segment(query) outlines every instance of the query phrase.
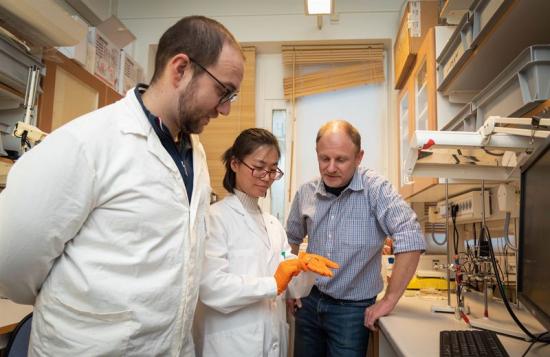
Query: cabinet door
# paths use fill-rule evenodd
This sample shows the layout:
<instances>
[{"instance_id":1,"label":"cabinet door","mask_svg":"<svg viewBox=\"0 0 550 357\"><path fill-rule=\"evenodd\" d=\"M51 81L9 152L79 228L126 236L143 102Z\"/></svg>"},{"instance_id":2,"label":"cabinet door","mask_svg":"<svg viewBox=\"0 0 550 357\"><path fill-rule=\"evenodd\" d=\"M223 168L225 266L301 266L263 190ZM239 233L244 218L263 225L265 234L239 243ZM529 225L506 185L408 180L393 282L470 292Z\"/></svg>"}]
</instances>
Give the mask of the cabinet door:
<instances>
[{"instance_id":1,"label":"cabinet door","mask_svg":"<svg viewBox=\"0 0 550 357\"><path fill-rule=\"evenodd\" d=\"M38 127L45 132L50 132L75 118L118 100L122 97L106 84L73 61L57 51L48 55L48 59L43 60L46 66L46 75L43 80L43 94L40 99Z\"/></svg>"},{"instance_id":2,"label":"cabinet door","mask_svg":"<svg viewBox=\"0 0 550 357\"><path fill-rule=\"evenodd\" d=\"M414 106L414 115L410 131L411 136L415 130L437 130L436 85L435 39L434 30L430 28L419 50L417 57L416 64L411 77L413 82L413 88L412 90ZM435 178L414 177L412 185L412 194L418 193L438 182Z\"/></svg>"},{"instance_id":3,"label":"cabinet door","mask_svg":"<svg viewBox=\"0 0 550 357\"><path fill-rule=\"evenodd\" d=\"M412 187L409 176L406 174L405 167L405 163L408 153L410 139L413 131L414 121L413 81L410 77L398 95L398 126L397 124L398 132L397 134L399 139L398 143L399 159L399 166L398 170L399 174L399 193L405 198L409 197L412 193Z\"/></svg>"}]
</instances>

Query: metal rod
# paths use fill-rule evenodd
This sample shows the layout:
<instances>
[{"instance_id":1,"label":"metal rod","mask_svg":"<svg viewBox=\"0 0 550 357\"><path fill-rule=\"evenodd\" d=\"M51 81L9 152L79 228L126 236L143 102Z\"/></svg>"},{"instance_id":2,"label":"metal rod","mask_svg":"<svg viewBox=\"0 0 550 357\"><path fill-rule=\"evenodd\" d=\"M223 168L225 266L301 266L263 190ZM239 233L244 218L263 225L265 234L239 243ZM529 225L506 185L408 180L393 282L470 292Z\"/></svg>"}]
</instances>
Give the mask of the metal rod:
<instances>
[{"instance_id":1,"label":"metal rod","mask_svg":"<svg viewBox=\"0 0 550 357\"><path fill-rule=\"evenodd\" d=\"M449 227L449 216L450 210L449 212L448 187L448 178L445 178L445 198L446 214L445 237L447 244L447 266L446 270L447 286L447 292L448 306L451 306L451 299L450 278L451 280L450 271L451 259L450 255L451 253L450 248L449 231L448 233Z\"/></svg>"},{"instance_id":2,"label":"metal rod","mask_svg":"<svg viewBox=\"0 0 550 357\"><path fill-rule=\"evenodd\" d=\"M481 226L482 233L483 240L487 240L486 231L486 222L485 187L485 183L483 179L481 181L481 190L482 212L482 228ZM483 284L484 294L484 317L488 318L488 274L490 273L490 269L484 272ZM489 240L487 244L493 244ZM479 244L481 247L481 239Z\"/></svg>"}]
</instances>

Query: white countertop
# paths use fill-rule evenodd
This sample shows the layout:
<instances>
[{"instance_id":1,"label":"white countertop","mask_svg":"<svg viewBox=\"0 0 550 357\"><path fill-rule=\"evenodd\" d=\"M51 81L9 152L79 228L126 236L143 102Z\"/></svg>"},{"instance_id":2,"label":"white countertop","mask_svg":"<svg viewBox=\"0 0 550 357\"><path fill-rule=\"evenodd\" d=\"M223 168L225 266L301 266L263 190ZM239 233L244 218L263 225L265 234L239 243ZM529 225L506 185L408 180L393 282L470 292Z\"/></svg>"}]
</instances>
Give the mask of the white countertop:
<instances>
[{"instance_id":1,"label":"white countertop","mask_svg":"<svg viewBox=\"0 0 550 357\"><path fill-rule=\"evenodd\" d=\"M404 296L390 315L380 319L379 324L381 331L392 346L396 354L404 356L421 356L425 357L434 356L439 356L439 332L445 330L465 330L469 328L463 320L457 320L454 314L438 313L431 313L431 306L436 305L443 306L447 305L446 294L444 300L436 300L432 298L420 296L408 297ZM529 346L529 342L499 335L500 341L511 356L521 356ZM515 324L502 304L492 303L489 309L489 315L491 320L498 324ZM520 311L518 317L527 327L531 331L544 331L538 322L525 311ZM529 351L529 356L550 356L550 345L537 344ZM471 306L472 312L470 319L482 316L482 306L479 301L467 298L465 303ZM452 296L453 305L456 297Z\"/></svg>"}]
</instances>

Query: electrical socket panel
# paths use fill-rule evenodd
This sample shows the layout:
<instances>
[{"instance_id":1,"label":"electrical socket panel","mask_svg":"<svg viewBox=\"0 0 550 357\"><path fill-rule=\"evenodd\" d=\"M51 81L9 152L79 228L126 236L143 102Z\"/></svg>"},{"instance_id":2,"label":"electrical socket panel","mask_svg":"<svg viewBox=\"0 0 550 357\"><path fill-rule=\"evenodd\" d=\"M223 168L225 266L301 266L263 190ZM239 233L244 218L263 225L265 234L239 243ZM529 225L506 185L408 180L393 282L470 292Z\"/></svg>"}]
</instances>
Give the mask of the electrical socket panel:
<instances>
[{"instance_id":1,"label":"electrical socket panel","mask_svg":"<svg viewBox=\"0 0 550 357\"><path fill-rule=\"evenodd\" d=\"M455 206L457 207L456 222L474 221L482 220L482 212L483 208L481 191L472 191L453 197L449 199L449 208ZM429 210L429 219L435 219L429 222L435 223L444 222L449 210L446 204L445 200L444 200L437 203L436 207L430 212ZM488 218L492 213L490 201L490 194L489 190L484 190L485 214L485 218ZM449 214L449 218L451 221L451 217Z\"/></svg>"}]
</instances>

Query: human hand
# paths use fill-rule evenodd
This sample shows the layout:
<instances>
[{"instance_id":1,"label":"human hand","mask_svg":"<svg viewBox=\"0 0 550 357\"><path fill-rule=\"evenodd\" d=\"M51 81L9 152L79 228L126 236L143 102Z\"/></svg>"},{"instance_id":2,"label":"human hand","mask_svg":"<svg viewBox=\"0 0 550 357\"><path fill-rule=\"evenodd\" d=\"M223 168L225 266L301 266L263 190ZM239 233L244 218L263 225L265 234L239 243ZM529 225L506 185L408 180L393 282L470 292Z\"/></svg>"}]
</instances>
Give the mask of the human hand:
<instances>
[{"instance_id":1,"label":"human hand","mask_svg":"<svg viewBox=\"0 0 550 357\"><path fill-rule=\"evenodd\" d=\"M287 299L286 302L287 312L292 315L294 316L297 310L302 307L301 299L299 298L295 299Z\"/></svg>"},{"instance_id":2,"label":"human hand","mask_svg":"<svg viewBox=\"0 0 550 357\"><path fill-rule=\"evenodd\" d=\"M364 326L373 331L379 330L376 325L379 318L388 315L392 311L395 306L395 304L384 298L377 302L373 305L365 309L364 316Z\"/></svg>"},{"instance_id":3,"label":"human hand","mask_svg":"<svg viewBox=\"0 0 550 357\"><path fill-rule=\"evenodd\" d=\"M300 252L298 258L303 270L306 271L311 271L320 275L332 277L335 274L328 268L336 269L340 268L338 264L320 255L303 252Z\"/></svg>"},{"instance_id":4,"label":"human hand","mask_svg":"<svg viewBox=\"0 0 550 357\"><path fill-rule=\"evenodd\" d=\"M300 273L303 269L299 259L288 259L281 262L278 267L274 275L277 285L277 294L280 295L287 287L292 278Z\"/></svg>"}]
</instances>

